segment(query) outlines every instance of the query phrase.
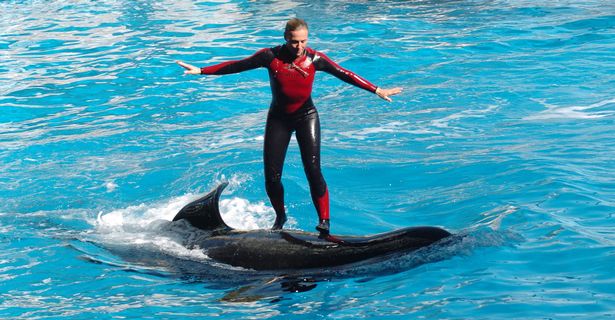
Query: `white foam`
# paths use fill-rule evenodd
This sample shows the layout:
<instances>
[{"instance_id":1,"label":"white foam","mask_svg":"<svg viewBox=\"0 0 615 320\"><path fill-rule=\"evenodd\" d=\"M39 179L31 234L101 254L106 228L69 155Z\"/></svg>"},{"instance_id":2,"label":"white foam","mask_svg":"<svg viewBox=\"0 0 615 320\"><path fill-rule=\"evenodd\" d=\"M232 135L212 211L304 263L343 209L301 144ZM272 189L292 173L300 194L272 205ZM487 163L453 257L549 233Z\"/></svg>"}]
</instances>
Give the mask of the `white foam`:
<instances>
[{"instance_id":1,"label":"white foam","mask_svg":"<svg viewBox=\"0 0 615 320\"><path fill-rule=\"evenodd\" d=\"M251 203L245 199L236 197L231 199L223 199L220 203L220 208L223 219L229 226L238 229L242 229L249 230L270 228L272 225L275 218L275 213L273 209L265 205L264 202Z\"/></svg>"},{"instance_id":2,"label":"white foam","mask_svg":"<svg viewBox=\"0 0 615 320\"><path fill-rule=\"evenodd\" d=\"M478 229L485 226L495 231L500 230L503 219L506 217L517 212L519 209L518 207L511 205L505 205L505 206L493 208L493 209L488 211L481 214L484 217L474 225L471 229Z\"/></svg>"},{"instance_id":3,"label":"white foam","mask_svg":"<svg viewBox=\"0 0 615 320\"><path fill-rule=\"evenodd\" d=\"M224 193L227 194L231 194L235 192L235 190L239 188L239 187L247 182L252 181L252 177L247 174L237 173L230 176L232 177L227 177L223 174L219 179L217 179L216 185L220 185L223 181L228 183L228 187L225 189Z\"/></svg>"},{"instance_id":4,"label":"white foam","mask_svg":"<svg viewBox=\"0 0 615 320\"><path fill-rule=\"evenodd\" d=\"M431 126L438 128L448 128L451 121L455 121L466 118L481 118L485 117L485 115L490 113L499 107L496 105L491 105L484 109L468 109L458 108L463 111L452 114L440 119L435 119L431 121Z\"/></svg>"},{"instance_id":5,"label":"white foam","mask_svg":"<svg viewBox=\"0 0 615 320\"><path fill-rule=\"evenodd\" d=\"M188 194L183 196L170 199L166 202L152 205L142 204L121 209L114 210L106 213L100 212L94 224L98 233L104 233L123 232L128 233L150 231L158 227L161 221L170 221L179 210L185 205L191 201L195 200L198 196L192 194ZM274 210L262 201L254 203L242 198L235 197L230 199L222 199L220 202L220 211L223 218L226 223L233 228L246 230L268 228L272 225L275 215Z\"/></svg>"},{"instance_id":6,"label":"white foam","mask_svg":"<svg viewBox=\"0 0 615 320\"><path fill-rule=\"evenodd\" d=\"M95 223L97 231L101 233L122 232L135 232L151 230L153 222L160 220L171 220L173 217L183 206L196 198L194 194L188 194L183 196L174 198L162 203L152 205L142 204L112 211L107 213L100 212Z\"/></svg>"},{"instance_id":7,"label":"white foam","mask_svg":"<svg viewBox=\"0 0 615 320\"><path fill-rule=\"evenodd\" d=\"M525 117L522 119L527 121L544 120L571 119L598 119L614 115L615 111L609 110L594 110L611 104L615 104L615 99L609 99L585 106L559 106L547 103L539 99L538 102L544 105L546 109L536 114Z\"/></svg>"},{"instance_id":8,"label":"white foam","mask_svg":"<svg viewBox=\"0 0 615 320\"><path fill-rule=\"evenodd\" d=\"M94 232L89 234L104 245L127 247L137 247L148 250L167 254L180 258L201 261L208 258L200 248L190 249L186 248L182 243L188 235L175 228L172 232L165 228L181 208L201 195L187 194L154 204L141 204L106 212L100 212L96 220L91 222L94 226ZM253 203L246 199L238 197L220 200L220 210L224 221L230 226L236 229L249 230L270 228L275 218L275 211L262 201ZM231 190L238 187L243 181L251 179L246 176L234 176L229 179ZM289 227L294 224L294 220L288 223Z\"/></svg>"},{"instance_id":9,"label":"white foam","mask_svg":"<svg viewBox=\"0 0 615 320\"><path fill-rule=\"evenodd\" d=\"M108 193L115 191L115 190L118 186L115 182L111 181L110 181L105 184L105 188L106 187Z\"/></svg>"},{"instance_id":10,"label":"white foam","mask_svg":"<svg viewBox=\"0 0 615 320\"><path fill-rule=\"evenodd\" d=\"M451 122L453 122L468 118L484 118L498 109L499 105L490 105L482 109L468 109L461 107L456 108L453 110L462 110L448 115L441 118L435 118L423 126L416 126L416 122L398 121L390 121L374 127L366 127L356 130L341 132L338 134L350 139L365 140L376 136L380 134L385 134L402 135L406 134L413 135L439 135L443 129L448 129ZM415 112L411 114L400 114L400 118L411 117L417 114L426 113L441 112L449 110L444 108L437 108L435 109L423 110ZM454 136L456 133L448 131L448 135Z\"/></svg>"},{"instance_id":11,"label":"white foam","mask_svg":"<svg viewBox=\"0 0 615 320\"><path fill-rule=\"evenodd\" d=\"M360 140L364 140L374 135L382 133L398 133L407 131L406 128L410 125L406 122L398 121L393 121L374 127L370 127L364 128L357 130L353 130L341 132L339 134L345 137Z\"/></svg>"}]
</instances>

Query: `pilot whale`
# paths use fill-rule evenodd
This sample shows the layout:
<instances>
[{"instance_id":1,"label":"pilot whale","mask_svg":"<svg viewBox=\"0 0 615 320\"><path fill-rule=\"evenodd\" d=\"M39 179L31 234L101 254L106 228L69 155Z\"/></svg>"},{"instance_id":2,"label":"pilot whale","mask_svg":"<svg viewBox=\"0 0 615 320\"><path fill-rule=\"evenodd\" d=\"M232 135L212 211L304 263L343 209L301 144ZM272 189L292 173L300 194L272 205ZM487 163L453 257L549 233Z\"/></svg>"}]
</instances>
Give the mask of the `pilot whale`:
<instances>
[{"instance_id":1,"label":"pilot whale","mask_svg":"<svg viewBox=\"0 0 615 320\"><path fill-rule=\"evenodd\" d=\"M228 265L257 270L306 269L339 266L389 254L410 252L431 245L452 235L442 228L425 226L421 227L409 227L371 236L323 236L319 234L295 230L237 230L226 225L221 216L218 205L221 193L228 184L225 182L204 196L188 204L177 213L173 221L185 220L202 232L191 239L189 247L202 249L211 259Z\"/></svg>"}]
</instances>

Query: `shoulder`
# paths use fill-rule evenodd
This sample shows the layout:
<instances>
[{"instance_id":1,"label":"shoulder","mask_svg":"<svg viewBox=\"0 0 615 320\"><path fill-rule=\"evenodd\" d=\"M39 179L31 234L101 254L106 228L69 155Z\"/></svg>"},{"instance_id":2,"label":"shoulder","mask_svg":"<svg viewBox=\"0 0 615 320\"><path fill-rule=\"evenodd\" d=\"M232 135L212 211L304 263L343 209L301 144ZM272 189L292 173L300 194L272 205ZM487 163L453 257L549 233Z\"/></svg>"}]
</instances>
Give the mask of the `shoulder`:
<instances>
[{"instance_id":1,"label":"shoulder","mask_svg":"<svg viewBox=\"0 0 615 320\"><path fill-rule=\"evenodd\" d=\"M253 55L265 55L263 56L273 55L273 49L275 48L263 48L259 50Z\"/></svg>"},{"instance_id":2,"label":"shoulder","mask_svg":"<svg viewBox=\"0 0 615 320\"><path fill-rule=\"evenodd\" d=\"M308 47L306 49L305 48L307 56L312 60L312 62L318 65L324 56L325 58L326 56L324 54L312 48Z\"/></svg>"},{"instance_id":3,"label":"shoulder","mask_svg":"<svg viewBox=\"0 0 615 320\"><path fill-rule=\"evenodd\" d=\"M308 47L305 49L308 56L314 61L316 61L320 57L324 55L320 52L316 50L309 47Z\"/></svg>"},{"instance_id":4,"label":"shoulder","mask_svg":"<svg viewBox=\"0 0 615 320\"><path fill-rule=\"evenodd\" d=\"M280 53L283 46L281 45L280 45L273 47L269 48L265 48L274 56L278 56Z\"/></svg>"},{"instance_id":5,"label":"shoulder","mask_svg":"<svg viewBox=\"0 0 615 320\"><path fill-rule=\"evenodd\" d=\"M259 65L265 66L269 63L274 59L274 54L272 50L274 48L262 48L252 55L252 59L258 62Z\"/></svg>"},{"instance_id":6,"label":"shoulder","mask_svg":"<svg viewBox=\"0 0 615 320\"><path fill-rule=\"evenodd\" d=\"M311 48L306 48L306 50L308 54L312 60L314 64L318 66L323 67L332 63L332 61L327 55L322 52L315 50Z\"/></svg>"}]
</instances>

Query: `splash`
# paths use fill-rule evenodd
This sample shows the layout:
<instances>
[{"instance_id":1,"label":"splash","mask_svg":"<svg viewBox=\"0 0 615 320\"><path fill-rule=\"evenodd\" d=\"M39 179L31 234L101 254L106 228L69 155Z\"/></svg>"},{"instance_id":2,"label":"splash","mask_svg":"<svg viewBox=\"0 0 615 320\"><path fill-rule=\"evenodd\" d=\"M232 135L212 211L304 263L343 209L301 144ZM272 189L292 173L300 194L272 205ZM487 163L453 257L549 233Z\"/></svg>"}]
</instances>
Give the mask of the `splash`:
<instances>
[{"instance_id":1,"label":"splash","mask_svg":"<svg viewBox=\"0 0 615 320\"><path fill-rule=\"evenodd\" d=\"M275 218L275 213L273 208L267 206L262 202L252 203L245 199L237 197L230 199L224 199L220 201L220 208L223 219L230 227L237 229L251 230L256 229L265 229L271 227Z\"/></svg>"},{"instance_id":2,"label":"splash","mask_svg":"<svg viewBox=\"0 0 615 320\"><path fill-rule=\"evenodd\" d=\"M100 212L95 220L88 221L95 227L86 237L91 240L115 251L143 250L153 254L163 254L177 258L200 261L209 259L201 248L186 248L184 244L185 240L197 236L196 231L188 226L171 226L171 220L185 205L196 199L202 195L190 193L156 203L144 203L107 212ZM220 211L224 220L230 227L243 230L264 229L270 228L275 218L274 210L262 201L255 202L239 197L235 197L228 199L221 199L220 204ZM230 181L236 191L241 183L247 179L242 176L234 176ZM288 222L288 226L293 226L296 222L293 220Z\"/></svg>"}]
</instances>

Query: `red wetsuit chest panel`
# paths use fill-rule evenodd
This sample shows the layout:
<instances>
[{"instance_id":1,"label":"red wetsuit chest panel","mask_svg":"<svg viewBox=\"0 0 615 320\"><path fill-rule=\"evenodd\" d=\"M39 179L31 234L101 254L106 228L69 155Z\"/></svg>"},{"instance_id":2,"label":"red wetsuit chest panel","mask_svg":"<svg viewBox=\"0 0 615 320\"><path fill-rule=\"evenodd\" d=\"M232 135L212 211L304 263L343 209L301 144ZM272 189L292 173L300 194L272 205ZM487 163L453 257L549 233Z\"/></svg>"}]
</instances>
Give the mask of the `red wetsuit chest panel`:
<instances>
[{"instance_id":1,"label":"red wetsuit chest panel","mask_svg":"<svg viewBox=\"0 0 615 320\"><path fill-rule=\"evenodd\" d=\"M291 62L286 62L278 57L274 58L269 66L269 73L273 98L273 104L282 107L286 113L291 113L297 110L311 99L311 95L316 69L312 62L312 57L309 55L304 55Z\"/></svg>"}]
</instances>

